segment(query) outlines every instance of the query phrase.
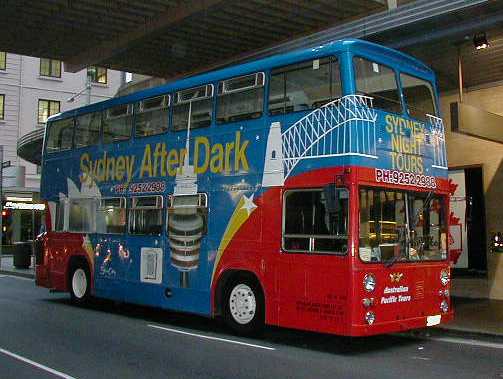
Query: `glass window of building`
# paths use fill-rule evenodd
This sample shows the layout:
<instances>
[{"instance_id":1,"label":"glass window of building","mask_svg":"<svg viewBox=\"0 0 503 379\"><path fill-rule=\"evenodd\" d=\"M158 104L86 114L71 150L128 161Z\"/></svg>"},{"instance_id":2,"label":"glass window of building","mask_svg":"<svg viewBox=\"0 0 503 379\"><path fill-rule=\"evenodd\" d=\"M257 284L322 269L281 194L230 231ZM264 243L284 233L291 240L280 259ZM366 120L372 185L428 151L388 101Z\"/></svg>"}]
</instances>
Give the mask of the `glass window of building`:
<instances>
[{"instance_id":1,"label":"glass window of building","mask_svg":"<svg viewBox=\"0 0 503 379\"><path fill-rule=\"evenodd\" d=\"M106 110L103 117L103 142L108 143L127 140L131 137L132 125L132 111L133 107L132 104L121 104L123 105L118 105Z\"/></svg>"},{"instance_id":2,"label":"glass window of building","mask_svg":"<svg viewBox=\"0 0 503 379\"><path fill-rule=\"evenodd\" d=\"M349 216L348 199L348 192L344 189L337 190L334 195L336 206L334 210L327 207L326 193L321 189L313 190L295 190L286 192L284 198L283 225L283 248L288 251L299 252L342 253L346 253L348 240L348 220Z\"/></svg>"},{"instance_id":3,"label":"glass window of building","mask_svg":"<svg viewBox=\"0 0 503 379\"><path fill-rule=\"evenodd\" d=\"M51 100L39 99L38 104L38 123L40 124L44 124L50 116L57 114L60 112L60 101Z\"/></svg>"},{"instance_id":4,"label":"glass window of building","mask_svg":"<svg viewBox=\"0 0 503 379\"><path fill-rule=\"evenodd\" d=\"M42 58L40 58L40 75L42 76L55 77L60 78L61 76L61 61L56 59Z\"/></svg>"},{"instance_id":5,"label":"glass window of building","mask_svg":"<svg viewBox=\"0 0 503 379\"><path fill-rule=\"evenodd\" d=\"M189 122L189 113L190 115L190 128L193 129L210 126L212 118L213 107L213 103L212 99L213 95L213 85L207 85L180 91L175 94L173 108L173 129L176 131L187 129Z\"/></svg>"},{"instance_id":6,"label":"glass window of building","mask_svg":"<svg viewBox=\"0 0 503 379\"><path fill-rule=\"evenodd\" d=\"M107 68L98 66L90 66L89 68L88 66L88 71L87 75L90 77L92 82L94 83L107 84Z\"/></svg>"},{"instance_id":7,"label":"glass window of building","mask_svg":"<svg viewBox=\"0 0 503 379\"><path fill-rule=\"evenodd\" d=\"M144 137L164 133L168 128L168 117L169 115L168 110L170 102L170 97L167 95L150 98L143 100L135 104L135 137Z\"/></svg>"},{"instance_id":8,"label":"glass window of building","mask_svg":"<svg viewBox=\"0 0 503 379\"><path fill-rule=\"evenodd\" d=\"M264 89L265 77L264 73L257 73L227 80L219 83L218 87L217 110L217 123L233 122L248 119L254 119L262 116L264 97Z\"/></svg>"},{"instance_id":9,"label":"glass window of building","mask_svg":"<svg viewBox=\"0 0 503 379\"><path fill-rule=\"evenodd\" d=\"M353 58L357 93L373 98L373 106L379 109L395 113L401 113L402 109L395 73L392 69L384 65L359 57Z\"/></svg>"},{"instance_id":10,"label":"glass window of building","mask_svg":"<svg viewBox=\"0 0 503 379\"><path fill-rule=\"evenodd\" d=\"M0 120L4 120L5 114L5 96L4 94L0 94Z\"/></svg>"},{"instance_id":11,"label":"glass window of building","mask_svg":"<svg viewBox=\"0 0 503 379\"><path fill-rule=\"evenodd\" d=\"M6 52L4 52L0 51L0 70L6 70L6 66L7 60Z\"/></svg>"},{"instance_id":12,"label":"glass window of building","mask_svg":"<svg viewBox=\"0 0 503 379\"><path fill-rule=\"evenodd\" d=\"M129 234L157 235L162 233L162 220L163 200L162 196L145 196L141 197L133 197L131 209L129 215Z\"/></svg>"},{"instance_id":13,"label":"glass window of building","mask_svg":"<svg viewBox=\"0 0 503 379\"><path fill-rule=\"evenodd\" d=\"M48 153L61 151L68 150L72 148L73 139L74 123L74 119L72 118L65 119L56 121L50 123L48 127L47 146L46 148Z\"/></svg>"},{"instance_id":14,"label":"glass window of building","mask_svg":"<svg viewBox=\"0 0 503 379\"><path fill-rule=\"evenodd\" d=\"M92 145L99 143L100 136L101 120L102 112L96 112L94 113L90 113L79 116L76 118L75 133L75 139L74 143L76 148Z\"/></svg>"},{"instance_id":15,"label":"glass window of building","mask_svg":"<svg viewBox=\"0 0 503 379\"><path fill-rule=\"evenodd\" d=\"M434 98L434 94L432 86L429 82L406 74L401 73L400 76L402 89L407 110L411 117L424 121L427 119L427 114L436 116L436 111Z\"/></svg>"},{"instance_id":16,"label":"glass window of building","mask_svg":"<svg viewBox=\"0 0 503 379\"><path fill-rule=\"evenodd\" d=\"M323 105L342 96L342 89L339 64L338 60L334 57L329 57L287 66L276 69L271 72L271 78L269 94L269 114L273 115L278 114L309 110Z\"/></svg>"}]
</instances>

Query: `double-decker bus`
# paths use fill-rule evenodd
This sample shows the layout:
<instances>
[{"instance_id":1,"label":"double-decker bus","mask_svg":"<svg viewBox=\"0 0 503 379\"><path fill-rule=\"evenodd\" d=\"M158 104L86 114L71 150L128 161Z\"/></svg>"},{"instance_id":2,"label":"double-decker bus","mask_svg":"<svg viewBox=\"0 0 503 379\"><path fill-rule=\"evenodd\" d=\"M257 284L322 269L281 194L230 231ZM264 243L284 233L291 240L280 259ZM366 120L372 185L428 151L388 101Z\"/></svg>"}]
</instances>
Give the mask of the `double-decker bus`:
<instances>
[{"instance_id":1,"label":"double-decker bus","mask_svg":"<svg viewBox=\"0 0 503 379\"><path fill-rule=\"evenodd\" d=\"M426 65L400 52L361 40L341 40L229 67L172 82L162 86L62 113L48 119L44 142L41 194L47 205L46 230L37 253L36 284L58 291L68 291L73 301L81 304L91 296L222 318L235 332L254 333L264 324L351 336L363 336L437 325L453 318L449 295L450 279L447 244L448 186L445 142L434 73Z\"/></svg>"}]
</instances>

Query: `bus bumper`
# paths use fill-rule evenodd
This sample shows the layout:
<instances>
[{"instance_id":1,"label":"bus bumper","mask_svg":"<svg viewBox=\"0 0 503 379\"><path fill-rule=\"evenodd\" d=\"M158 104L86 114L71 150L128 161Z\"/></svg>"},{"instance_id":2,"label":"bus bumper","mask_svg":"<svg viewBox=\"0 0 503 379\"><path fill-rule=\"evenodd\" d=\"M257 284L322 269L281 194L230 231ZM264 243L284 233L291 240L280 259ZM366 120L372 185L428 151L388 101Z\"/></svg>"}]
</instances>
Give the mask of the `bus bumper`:
<instances>
[{"instance_id":1,"label":"bus bumper","mask_svg":"<svg viewBox=\"0 0 503 379\"><path fill-rule=\"evenodd\" d=\"M438 327L453 320L455 311L451 310L448 312L440 315L424 316L417 317L400 320L385 322L380 322L376 321L373 325L359 324L358 325L352 324L348 335L356 337L390 333L402 332L414 329L422 329L435 326ZM440 323L433 325L429 325L429 317L435 318L440 316Z\"/></svg>"}]
</instances>

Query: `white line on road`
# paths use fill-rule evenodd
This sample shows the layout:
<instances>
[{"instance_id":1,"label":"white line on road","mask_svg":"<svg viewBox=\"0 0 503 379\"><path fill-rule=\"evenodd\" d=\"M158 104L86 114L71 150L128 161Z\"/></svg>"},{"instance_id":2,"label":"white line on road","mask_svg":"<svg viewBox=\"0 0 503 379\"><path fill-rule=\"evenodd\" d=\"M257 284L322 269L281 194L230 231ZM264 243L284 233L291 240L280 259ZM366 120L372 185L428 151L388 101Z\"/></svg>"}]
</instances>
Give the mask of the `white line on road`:
<instances>
[{"instance_id":1,"label":"white line on road","mask_svg":"<svg viewBox=\"0 0 503 379\"><path fill-rule=\"evenodd\" d=\"M35 280L33 278L29 278L15 275L0 275L0 278L11 278L23 280L27 281L31 281Z\"/></svg>"},{"instance_id":2,"label":"white line on road","mask_svg":"<svg viewBox=\"0 0 503 379\"><path fill-rule=\"evenodd\" d=\"M275 348L269 347L253 344L232 340L209 336L198 334L186 332L175 329L167 328L155 325L148 324L149 327L158 329L166 331L180 334L187 335L200 338L230 343L251 347L263 349L268 350L276 350Z\"/></svg>"},{"instance_id":3,"label":"white line on road","mask_svg":"<svg viewBox=\"0 0 503 379\"><path fill-rule=\"evenodd\" d=\"M18 360L31 365L35 367L50 373L58 377L66 379L77 379L73 377L53 369L28 359L4 349L0 348L0 353L2 353L11 357Z\"/></svg>"},{"instance_id":4,"label":"white line on road","mask_svg":"<svg viewBox=\"0 0 503 379\"><path fill-rule=\"evenodd\" d=\"M429 339L442 342L461 344L473 346L492 348L499 349L503 349L503 344L501 343L488 342L471 339L467 339L450 337L434 337Z\"/></svg>"}]
</instances>

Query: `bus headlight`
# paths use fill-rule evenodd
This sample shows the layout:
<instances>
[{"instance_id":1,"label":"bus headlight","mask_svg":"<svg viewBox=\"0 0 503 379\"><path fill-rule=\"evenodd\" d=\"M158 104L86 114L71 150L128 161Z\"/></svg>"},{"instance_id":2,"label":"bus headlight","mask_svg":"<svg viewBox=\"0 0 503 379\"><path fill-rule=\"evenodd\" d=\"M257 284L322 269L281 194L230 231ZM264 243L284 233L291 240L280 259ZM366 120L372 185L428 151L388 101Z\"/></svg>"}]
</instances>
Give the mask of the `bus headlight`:
<instances>
[{"instance_id":1,"label":"bus headlight","mask_svg":"<svg viewBox=\"0 0 503 379\"><path fill-rule=\"evenodd\" d=\"M366 274L363 282L364 288L367 292L371 292L374 291L376 284L376 279L374 275L372 274Z\"/></svg>"},{"instance_id":2,"label":"bus headlight","mask_svg":"<svg viewBox=\"0 0 503 379\"><path fill-rule=\"evenodd\" d=\"M440 280L443 286L446 286L449 282L450 281L449 272L446 270L442 270L440 274Z\"/></svg>"},{"instance_id":3,"label":"bus headlight","mask_svg":"<svg viewBox=\"0 0 503 379\"><path fill-rule=\"evenodd\" d=\"M365 315L365 319L368 324L371 325L374 323L375 319L375 313L371 311L368 311Z\"/></svg>"},{"instance_id":4,"label":"bus headlight","mask_svg":"<svg viewBox=\"0 0 503 379\"><path fill-rule=\"evenodd\" d=\"M443 313L447 313L449 309L449 306L447 301L445 300L443 300L440 305L440 308Z\"/></svg>"}]
</instances>

